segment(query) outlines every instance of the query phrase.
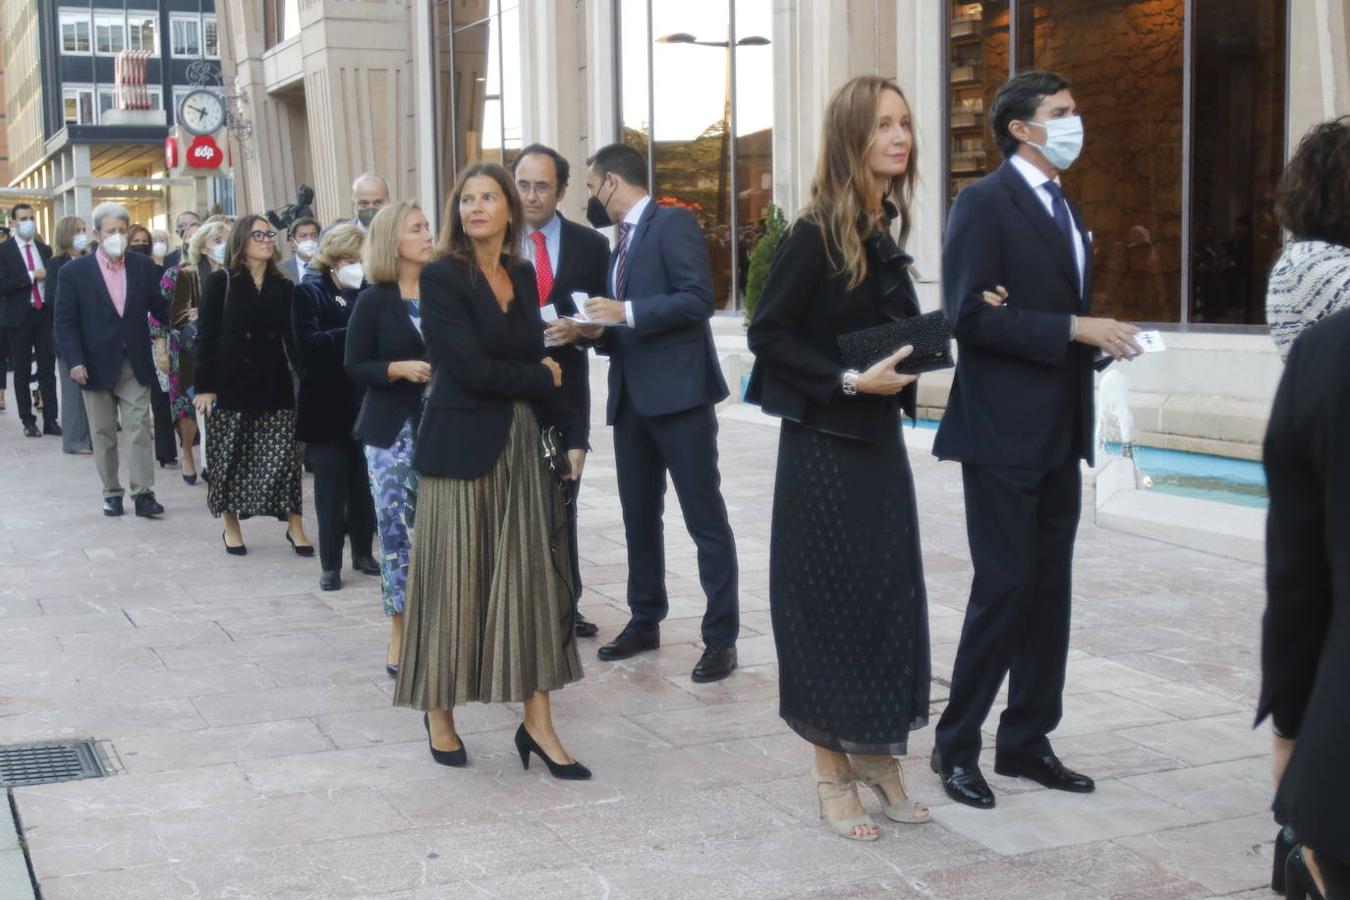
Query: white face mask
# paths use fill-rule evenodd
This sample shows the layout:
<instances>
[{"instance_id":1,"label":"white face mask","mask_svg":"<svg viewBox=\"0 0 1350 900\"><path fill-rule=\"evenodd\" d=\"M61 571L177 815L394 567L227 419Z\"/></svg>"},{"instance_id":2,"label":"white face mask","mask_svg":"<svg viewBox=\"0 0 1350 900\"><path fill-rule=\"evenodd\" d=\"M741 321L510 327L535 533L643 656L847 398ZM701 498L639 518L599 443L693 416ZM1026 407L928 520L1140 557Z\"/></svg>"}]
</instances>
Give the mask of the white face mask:
<instances>
[{"instance_id":1,"label":"white face mask","mask_svg":"<svg viewBox=\"0 0 1350 900\"><path fill-rule=\"evenodd\" d=\"M155 242L151 247L152 256L161 258L168 254L168 244L164 242Z\"/></svg>"},{"instance_id":2,"label":"white face mask","mask_svg":"<svg viewBox=\"0 0 1350 900\"><path fill-rule=\"evenodd\" d=\"M19 237L25 240L31 240L36 232L36 223L32 220L25 220L17 223L17 233Z\"/></svg>"},{"instance_id":3,"label":"white face mask","mask_svg":"<svg viewBox=\"0 0 1350 900\"><path fill-rule=\"evenodd\" d=\"M224 264L226 255L226 247L224 243L220 243L212 246L210 253L212 260L218 264Z\"/></svg>"},{"instance_id":4,"label":"white face mask","mask_svg":"<svg viewBox=\"0 0 1350 900\"><path fill-rule=\"evenodd\" d=\"M344 288L351 290L359 289L364 280L364 271L361 263L352 263L337 269L337 278L340 285Z\"/></svg>"},{"instance_id":5,"label":"white face mask","mask_svg":"<svg viewBox=\"0 0 1350 900\"><path fill-rule=\"evenodd\" d=\"M314 255L318 247L318 242L313 239L306 239L298 242L296 246L296 254L301 258L307 261Z\"/></svg>"},{"instance_id":6,"label":"white face mask","mask_svg":"<svg viewBox=\"0 0 1350 900\"><path fill-rule=\"evenodd\" d=\"M76 251L83 252L88 246L90 239L86 233L81 233L74 236L72 240L72 246Z\"/></svg>"},{"instance_id":7,"label":"white face mask","mask_svg":"<svg viewBox=\"0 0 1350 900\"><path fill-rule=\"evenodd\" d=\"M112 259L116 259L121 257L125 251L127 242L125 235L115 233L101 240L100 246L108 257Z\"/></svg>"},{"instance_id":8,"label":"white face mask","mask_svg":"<svg viewBox=\"0 0 1350 900\"><path fill-rule=\"evenodd\" d=\"M1068 169L1077 159L1082 149L1084 138L1084 129L1081 116L1071 116L1066 118L1053 119L1043 123L1033 123L1043 125L1047 133L1046 143L1042 146L1029 141L1030 145L1037 148L1051 165L1060 170Z\"/></svg>"}]
</instances>

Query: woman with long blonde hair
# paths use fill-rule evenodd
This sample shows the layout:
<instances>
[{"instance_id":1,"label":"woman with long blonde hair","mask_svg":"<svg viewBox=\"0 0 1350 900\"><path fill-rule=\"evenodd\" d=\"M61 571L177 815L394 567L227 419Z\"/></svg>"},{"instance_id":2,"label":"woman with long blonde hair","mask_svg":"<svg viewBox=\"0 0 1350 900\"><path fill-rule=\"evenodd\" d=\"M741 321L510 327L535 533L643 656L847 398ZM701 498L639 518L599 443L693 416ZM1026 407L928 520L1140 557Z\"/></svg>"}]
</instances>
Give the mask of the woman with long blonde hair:
<instances>
[{"instance_id":1,"label":"woman with long blonde hair","mask_svg":"<svg viewBox=\"0 0 1350 900\"><path fill-rule=\"evenodd\" d=\"M890 820L915 825L929 821L927 809L908 797L896 756L906 754L908 733L927 724L930 680L929 638L914 486L901 434L901 412L915 417L916 378L895 369L913 350L906 346L861 373L843 363L836 337L920 313L905 254L891 237L893 222L908 231L909 202L917 175L911 111L899 86L884 78L866 76L848 81L828 106L810 203L781 241L747 336L756 360L746 398L782 420L770 539L770 607L779 665L781 715L792 729L813 746L821 816L835 834L851 840L874 841L880 832L861 805L854 782L870 786Z\"/></svg>"}]
</instances>

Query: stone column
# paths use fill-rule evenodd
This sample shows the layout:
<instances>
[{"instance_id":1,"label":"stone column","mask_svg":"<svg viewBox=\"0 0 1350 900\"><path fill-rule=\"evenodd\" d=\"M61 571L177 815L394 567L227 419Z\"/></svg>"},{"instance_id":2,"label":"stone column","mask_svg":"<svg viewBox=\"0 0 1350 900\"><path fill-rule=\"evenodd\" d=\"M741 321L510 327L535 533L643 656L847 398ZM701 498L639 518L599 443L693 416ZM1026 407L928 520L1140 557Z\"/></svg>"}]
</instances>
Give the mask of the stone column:
<instances>
[{"instance_id":1,"label":"stone column","mask_svg":"<svg viewBox=\"0 0 1350 900\"><path fill-rule=\"evenodd\" d=\"M1290 28L1288 54L1289 102L1287 155L1292 156L1304 134L1316 124L1350 112L1350 9L1350 0L1307 0L1298 3L1291 0Z\"/></svg>"},{"instance_id":2,"label":"stone column","mask_svg":"<svg viewBox=\"0 0 1350 900\"><path fill-rule=\"evenodd\" d=\"M926 312L940 306L941 251L945 206L942 172L943 144L948 133L947 123L943 119L944 96L943 57L946 50L942 40L945 5L925 0L896 0L897 82L906 93L915 125L916 155L919 177L912 206L913 222L906 249L914 259L917 272L916 285L921 306Z\"/></svg>"}]
</instances>

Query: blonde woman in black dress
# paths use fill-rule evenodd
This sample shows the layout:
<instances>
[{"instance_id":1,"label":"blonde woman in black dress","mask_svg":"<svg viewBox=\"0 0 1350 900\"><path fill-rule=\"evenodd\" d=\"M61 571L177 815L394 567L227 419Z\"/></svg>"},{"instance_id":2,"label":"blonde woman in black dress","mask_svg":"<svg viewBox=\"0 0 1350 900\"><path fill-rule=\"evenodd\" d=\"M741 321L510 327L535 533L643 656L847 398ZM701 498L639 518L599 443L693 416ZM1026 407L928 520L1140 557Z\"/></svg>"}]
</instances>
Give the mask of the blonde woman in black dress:
<instances>
[{"instance_id":1,"label":"blonde woman in black dress","mask_svg":"<svg viewBox=\"0 0 1350 900\"><path fill-rule=\"evenodd\" d=\"M859 801L854 782L873 788L889 820L912 824L928 822L928 810L908 797L896 756L906 754L908 733L927 724L930 680L929 636L913 482L900 431L900 412L914 416L915 378L894 369L912 351L907 346L864 372L849 370L841 360L836 336L919 313L907 269L910 262L890 236L891 222L908 225L908 202L916 176L910 112L901 90L889 80L870 76L852 79L835 94L826 113L821 151L808 207L782 239L749 330L749 345L757 357L746 397L782 419L770 543L770 606L780 674L780 714L796 733L813 745L821 815L835 834L851 840L876 841L880 832Z\"/></svg>"}]
</instances>

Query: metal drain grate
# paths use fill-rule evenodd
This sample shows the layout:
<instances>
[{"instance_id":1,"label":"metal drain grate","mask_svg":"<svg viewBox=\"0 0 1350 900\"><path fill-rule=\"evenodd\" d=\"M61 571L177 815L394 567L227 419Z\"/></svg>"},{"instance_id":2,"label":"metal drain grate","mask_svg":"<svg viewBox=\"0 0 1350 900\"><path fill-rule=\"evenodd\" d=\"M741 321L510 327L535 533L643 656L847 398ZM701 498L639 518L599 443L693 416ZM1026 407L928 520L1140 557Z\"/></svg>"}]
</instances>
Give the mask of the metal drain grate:
<instances>
[{"instance_id":1,"label":"metal drain grate","mask_svg":"<svg viewBox=\"0 0 1350 900\"><path fill-rule=\"evenodd\" d=\"M47 743L5 747L0 747L0 788L5 788L101 777L107 774L93 741Z\"/></svg>"}]
</instances>

